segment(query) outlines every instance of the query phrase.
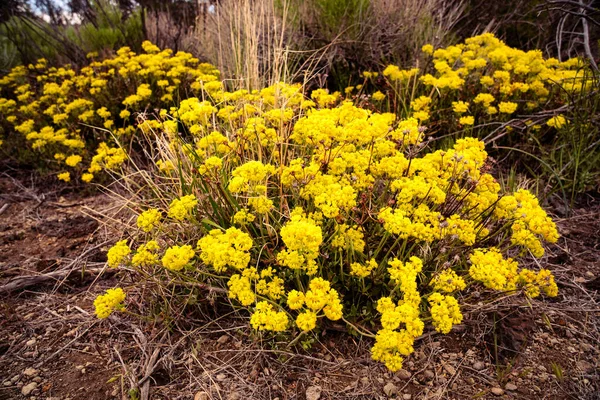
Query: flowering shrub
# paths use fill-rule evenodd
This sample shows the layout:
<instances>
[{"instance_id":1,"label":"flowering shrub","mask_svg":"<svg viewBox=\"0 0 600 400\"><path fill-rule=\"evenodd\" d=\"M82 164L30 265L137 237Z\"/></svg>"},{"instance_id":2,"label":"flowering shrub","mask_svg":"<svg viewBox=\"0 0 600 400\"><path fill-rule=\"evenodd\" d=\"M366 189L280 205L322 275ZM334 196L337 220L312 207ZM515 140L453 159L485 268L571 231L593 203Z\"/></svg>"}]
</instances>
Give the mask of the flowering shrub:
<instances>
[{"instance_id":1,"label":"flowering shrub","mask_svg":"<svg viewBox=\"0 0 600 400\"><path fill-rule=\"evenodd\" d=\"M544 255L543 241L554 242L558 239L556 226L527 189L505 194L490 173L483 142L473 138L458 139L451 149L428 151L424 145L425 131L415 118L400 119L394 114L373 112L345 102L333 107L325 92L312 96L321 107L304 99L295 86L277 85L255 93L239 92L207 111L184 112L189 107L205 110L201 100L192 98L174 112L144 123L157 148L157 167L143 185L154 184L160 196L141 198L137 228L131 227L131 242L120 242L109 251L110 266L123 265L185 297L198 285L222 285L233 304L248 308L252 329L265 332L310 332L332 321L342 321L355 332L375 338L371 356L397 371L428 323L438 332L447 333L462 320L461 295L474 286L502 292L523 292L525 296L557 296L557 287L549 270L534 271L519 266L519 258ZM360 327L371 324L381 327L375 335Z\"/></svg>"},{"instance_id":2,"label":"flowering shrub","mask_svg":"<svg viewBox=\"0 0 600 400\"><path fill-rule=\"evenodd\" d=\"M49 67L43 58L34 65L16 67L0 80L0 123L5 133L20 135L31 149L48 159L54 160L58 168L67 170L59 173L58 178L68 182L73 172L82 180L89 183L102 169L112 170L120 166L128 156L118 143L128 143L136 132L135 114L172 105L179 97L221 86L219 71L209 64L202 64L188 53L180 52L173 55L171 50L162 50L148 42L143 42L144 54L136 54L127 47L120 48L115 57L93 62L77 72L69 66L59 68Z\"/></svg>"},{"instance_id":3,"label":"flowering shrub","mask_svg":"<svg viewBox=\"0 0 600 400\"><path fill-rule=\"evenodd\" d=\"M403 69L391 64L382 72L384 80L378 80L379 74L374 72L364 72L365 83L372 83L379 90L372 95L372 99L377 105L387 95L390 107L415 118L433 128L447 131L458 128L469 131L471 126L490 124L498 126L497 122L506 122L517 114L531 114L537 111L552 109L565 104L570 94L585 90L593 83L583 60L575 58L560 62L554 58L544 58L541 51L524 51L509 47L490 32L467 39L461 44L436 49L431 45L422 46L426 62L424 68ZM526 125L536 131L542 128L538 120L525 118ZM482 133L490 133L483 128Z\"/></svg>"},{"instance_id":4,"label":"flowering shrub","mask_svg":"<svg viewBox=\"0 0 600 400\"><path fill-rule=\"evenodd\" d=\"M427 140L444 112L446 124L472 125L483 117L516 113L524 98L539 105L550 97L549 81L576 78L576 60L561 64L509 48L488 34L451 48L425 51L433 54L436 76L389 66L384 72L397 92L375 92L371 100L382 103L393 98L410 112L377 112L321 88L304 97L301 86L281 83L259 90L227 91L213 66L199 63L186 53L171 54L145 42L145 54L136 55L124 47L111 59L93 63L78 73L69 69L46 69L44 63L15 69L0 81L0 86L17 97L0 99L1 114L36 149L53 155L57 162L81 172L80 164L90 161L80 179L88 182L103 169L116 169L128 156L121 146L135 134L153 163L143 173L123 175L122 183L130 184L139 215L127 238L108 250L108 267L128 266L147 287L181 298L188 298L197 287L223 286L233 304L248 308L252 329L263 332L309 332L340 320L354 332L375 338L371 356L397 371L427 325L444 334L462 321L461 305L462 295L474 286L500 292L522 292L528 297L557 296L557 287L549 270L534 271L518 265L526 257L543 257L544 243L558 240L556 227L533 194L524 189L505 194L491 174L484 142L472 137L457 139L450 148L431 150ZM101 319L123 308L126 293L117 287L96 299L96 313ZM431 96L395 97L412 92L405 83L412 80L431 90ZM555 127L568 123L558 115L547 123ZM66 170L58 176L67 182L72 176ZM27 70L40 71L32 82ZM377 334L364 326L378 326ZM140 112L134 126L131 115ZM88 127L103 124L104 131ZM93 143L96 155L88 154ZM345 92L350 99L354 87Z\"/></svg>"}]
</instances>

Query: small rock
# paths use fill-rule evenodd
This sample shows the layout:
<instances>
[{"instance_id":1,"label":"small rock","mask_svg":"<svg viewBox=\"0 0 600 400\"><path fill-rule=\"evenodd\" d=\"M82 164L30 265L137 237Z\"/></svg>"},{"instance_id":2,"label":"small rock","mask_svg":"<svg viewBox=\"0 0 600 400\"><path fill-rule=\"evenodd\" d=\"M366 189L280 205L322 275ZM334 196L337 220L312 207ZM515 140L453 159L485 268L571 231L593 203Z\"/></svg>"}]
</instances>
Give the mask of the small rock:
<instances>
[{"instance_id":1,"label":"small rock","mask_svg":"<svg viewBox=\"0 0 600 400\"><path fill-rule=\"evenodd\" d=\"M229 341L230 337L227 335L222 335L222 336L218 338L217 343L220 344L225 344Z\"/></svg>"},{"instance_id":2,"label":"small rock","mask_svg":"<svg viewBox=\"0 0 600 400\"><path fill-rule=\"evenodd\" d=\"M16 375L11 378L11 382L14 384L15 383L19 380L20 376L18 373L17 375Z\"/></svg>"},{"instance_id":3,"label":"small rock","mask_svg":"<svg viewBox=\"0 0 600 400\"><path fill-rule=\"evenodd\" d=\"M483 370L485 368L485 364L483 362L479 361L478 361L473 364L473 368L478 371Z\"/></svg>"},{"instance_id":4,"label":"small rock","mask_svg":"<svg viewBox=\"0 0 600 400\"><path fill-rule=\"evenodd\" d=\"M311 386L307 388L306 393L306 400L319 400L321 397L322 388L319 386Z\"/></svg>"},{"instance_id":5,"label":"small rock","mask_svg":"<svg viewBox=\"0 0 600 400\"><path fill-rule=\"evenodd\" d=\"M227 396L227 400L240 400L241 396L238 391L233 391Z\"/></svg>"},{"instance_id":6,"label":"small rock","mask_svg":"<svg viewBox=\"0 0 600 400\"><path fill-rule=\"evenodd\" d=\"M26 368L23 372L24 375L28 377L34 377L38 375L39 373L40 372L36 369L29 367L30 368Z\"/></svg>"},{"instance_id":7,"label":"small rock","mask_svg":"<svg viewBox=\"0 0 600 400\"><path fill-rule=\"evenodd\" d=\"M595 277L594 273L590 271L586 271L585 274L587 276L590 278L594 278Z\"/></svg>"},{"instance_id":8,"label":"small rock","mask_svg":"<svg viewBox=\"0 0 600 400\"><path fill-rule=\"evenodd\" d=\"M33 382L23 387L22 386L21 392L24 396L28 396L29 395L37 388L38 384L39 383Z\"/></svg>"},{"instance_id":9,"label":"small rock","mask_svg":"<svg viewBox=\"0 0 600 400\"><path fill-rule=\"evenodd\" d=\"M368 385L370 383L370 379L367 377L362 377L360 380L361 384L366 385Z\"/></svg>"},{"instance_id":10,"label":"small rock","mask_svg":"<svg viewBox=\"0 0 600 400\"><path fill-rule=\"evenodd\" d=\"M425 370L424 373L424 377L429 380L434 378L435 375L433 371L429 370Z\"/></svg>"},{"instance_id":11,"label":"small rock","mask_svg":"<svg viewBox=\"0 0 600 400\"><path fill-rule=\"evenodd\" d=\"M500 388L496 387L495 387L491 389L491 393L495 395L496 396L500 396L504 394L504 390Z\"/></svg>"},{"instance_id":12,"label":"small rock","mask_svg":"<svg viewBox=\"0 0 600 400\"><path fill-rule=\"evenodd\" d=\"M396 376L402 380L408 380L410 379L412 375L411 372L408 371L404 369L400 369L397 373L396 371Z\"/></svg>"},{"instance_id":13,"label":"small rock","mask_svg":"<svg viewBox=\"0 0 600 400\"><path fill-rule=\"evenodd\" d=\"M226 379L227 378L226 374L222 373L221 373L217 375L216 374L216 378L218 381L222 381Z\"/></svg>"},{"instance_id":14,"label":"small rock","mask_svg":"<svg viewBox=\"0 0 600 400\"><path fill-rule=\"evenodd\" d=\"M583 373L587 373L592 372L594 368L592 364L584 360L581 360L576 363L577 368L583 372Z\"/></svg>"},{"instance_id":15,"label":"small rock","mask_svg":"<svg viewBox=\"0 0 600 400\"><path fill-rule=\"evenodd\" d=\"M5 381L3 383L4 386L8 386L7 387L12 385L12 382L9 380Z\"/></svg>"},{"instance_id":16,"label":"small rock","mask_svg":"<svg viewBox=\"0 0 600 400\"><path fill-rule=\"evenodd\" d=\"M37 375L34 379L33 377L33 381L39 383L43 382L42 381L42 378L38 376Z\"/></svg>"},{"instance_id":17,"label":"small rock","mask_svg":"<svg viewBox=\"0 0 600 400\"><path fill-rule=\"evenodd\" d=\"M402 398L405 400L410 400L412 397L412 395L410 394L403 394Z\"/></svg>"},{"instance_id":18,"label":"small rock","mask_svg":"<svg viewBox=\"0 0 600 400\"><path fill-rule=\"evenodd\" d=\"M509 391L515 391L517 390L517 386L515 384L511 383L507 383L505 386L505 389Z\"/></svg>"},{"instance_id":19,"label":"small rock","mask_svg":"<svg viewBox=\"0 0 600 400\"><path fill-rule=\"evenodd\" d=\"M30 340L26 342L26 346L31 347L35 345L36 344L36 340L37 339L34 338L30 339Z\"/></svg>"},{"instance_id":20,"label":"small rock","mask_svg":"<svg viewBox=\"0 0 600 400\"><path fill-rule=\"evenodd\" d=\"M452 376L456 374L456 369L452 366L446 363L443 363L443 367L446 372Z\"/></svg>"},{"instance_id":21,"label":"small rock","mask_svg":"<svg viewBox=\"0 0 600 400\"><path fill-rule=\"evenodd\" d=\"M395 385L391 382L390 382L386 384L383 389L384 393L389 397L393 396L394 395L398 392L398 389L396 385Z\"/></svg>"}]
</instances>

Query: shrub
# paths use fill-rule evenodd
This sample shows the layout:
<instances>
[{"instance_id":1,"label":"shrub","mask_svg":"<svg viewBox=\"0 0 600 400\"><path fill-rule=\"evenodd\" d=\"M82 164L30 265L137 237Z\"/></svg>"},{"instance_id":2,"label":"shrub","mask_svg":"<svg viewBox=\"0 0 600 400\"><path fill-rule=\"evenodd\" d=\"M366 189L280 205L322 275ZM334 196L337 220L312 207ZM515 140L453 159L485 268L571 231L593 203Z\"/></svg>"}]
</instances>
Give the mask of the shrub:
<instances>
[{"instance_id":1,"label":"shrub","mask_svg":"<svg viewBox=\"0 0 600 400\"><path fill-rule=\"evenodd\" d=\"M422 51L430 57L428 64L423 68L402 69L394 65L387 66L382 73L384 79L375 79L380 75L370 72L364 73L365 83L373 82L388 98L387 102L375 101L383 109L388 108L427 123L435 129L440 129L445 134L461 130L468 134L476 133L472 126L481 124L484 128L477 131L487 134L491 132L500 134L516 116L554 109L569 102L569 95L585 91L592 83L584 62L576 58L561 62L553 58L544 58L541 51L523 51L508 46L492 34L488 33L467 39L464 43L436 49L431 44L424 45ZM530 120L524 119L528 127L540 123L535 117ZM494 139L493 134L486 139Z\"/></svg>"},{"instance_id":2,"label":"shrub","mask_svg":"<svg viewBox=\"0 0 600 400\"><path fill-rule=\"evenodd\" d=\"M402 359L412 353L414 341L429 323L439 332L447 333L463 319L459 305L471 286L504 292L523 292L528 296L557 296L557 287L550 271L519 268L518 259L544 256L543 241L555 242L558 238L556 227L531 192L500 193L500 186L490 174L483 142L473 138L460 139L448 150L428 151L424 145L425 132L415 119L402 120L392 113L379 113L360 108L347 101L335 106L326 92L314 96L318 104L304 99L299 87L280 84L253 92L245 91L214 93L221 101L209 106L197 98L189 98L177 111L147 122L158 168L122 177L134 193L146 192L132 201L139 204L137 226L126 233L133 238L108 251L111 265L122 264L136 272L136 279L174 309L185 306L200 287L224 286L233 304L250 310L250 324L255 331L280 335L288 332L306 334L341 319L353 332L375 338L372 356L394 371L402 367ZM369 332L368 326L379 326L377 334Z\"/></svg>"},{"instance_id":3,"label":"shrub","mask_svg":"<svg viewBox=\"0 0 600 400\"><path fill-rule=\"evenodd\" d=\"M16 67L0 80L0 88L4 97L0 99L1 122L7 140L17 142L25 140L27 145L55 168L65 168L59 178L68 181L72 172L87 183L102 169L113 169L121 165L126 158L126 152L118 146L136 138L136 115L156 108L160 109L176 103L178 99L199 92L205 85L209 88L222 85L218 82L219 72L210 65L201 63L189 54L181 52L174 54L169 50L161 51L155 46L145 41L144 53L136 54L127 47L121 48L114 57L94 62L95 54L90 54L91 64L77 71L69 66L57 68L48 66L46 60L41 59L34 65Z\"/></svg>"}]
</instances>

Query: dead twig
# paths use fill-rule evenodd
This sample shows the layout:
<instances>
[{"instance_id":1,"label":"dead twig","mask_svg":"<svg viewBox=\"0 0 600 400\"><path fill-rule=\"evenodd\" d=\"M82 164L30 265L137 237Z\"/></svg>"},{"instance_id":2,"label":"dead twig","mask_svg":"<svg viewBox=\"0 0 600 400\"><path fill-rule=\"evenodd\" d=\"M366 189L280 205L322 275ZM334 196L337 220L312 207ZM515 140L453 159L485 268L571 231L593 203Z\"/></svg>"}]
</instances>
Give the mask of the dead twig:
<instances>
[{"instance_id":1,"label":"dead twig","mask_svg":"<svg viewBox=\"0 0 600 400\"><path fill-rule=\"evenodd\" d=\"M12 280L4 285L0 286L0 294L5 294L50 281L54 281L68 278L72 273L79 272L86 274L92 275L103 272L106 268L90 268L83 271L79 271L71 269L63 269L45 274L29 276L20 276ZM110 269L105 272L115 272Z\"/></svg>"}]
</instances>

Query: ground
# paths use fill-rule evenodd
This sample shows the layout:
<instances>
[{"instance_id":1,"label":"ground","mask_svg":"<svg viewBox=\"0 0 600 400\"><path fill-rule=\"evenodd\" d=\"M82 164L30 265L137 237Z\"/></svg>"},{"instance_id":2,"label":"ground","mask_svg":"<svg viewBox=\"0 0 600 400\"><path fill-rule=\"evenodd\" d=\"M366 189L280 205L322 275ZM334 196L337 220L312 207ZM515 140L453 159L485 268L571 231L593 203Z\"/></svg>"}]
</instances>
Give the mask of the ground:
<instances>
[{"instance_id":1,"label":"ground","mask_svg":"<svg viewBox=\"0 0 600 400\"><path fill-rule=\"evenodd\" d=\"M66 186L35 173L5 169L0 178L0 399L281 399L495 399L600 399L600 199L583 195L570 216L555 215L562 237L541 262L553 270L561 292L555 300L524 300L522 296L500 296L491 301L478 301L479 293L471 293L465 300L465 321L448 335L425 333L400 372L393 374L368 357L372 341L350 336L332 327L323 331L318 337L290 349L284 341L262 339L251 332L245 313L232 309L218 293L206 292L198 303L198 311L185 316L183 325L173 329L166 323L145 321L123 312L101 321L93 316L93 298L108 287L131 285L129 273L105 269L105 251L119 236L108 227L131 217L118 201L101 192Z\"/></svg>"}]
</instances>

